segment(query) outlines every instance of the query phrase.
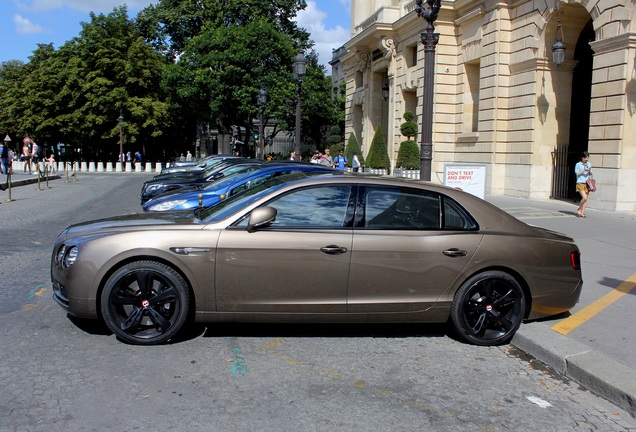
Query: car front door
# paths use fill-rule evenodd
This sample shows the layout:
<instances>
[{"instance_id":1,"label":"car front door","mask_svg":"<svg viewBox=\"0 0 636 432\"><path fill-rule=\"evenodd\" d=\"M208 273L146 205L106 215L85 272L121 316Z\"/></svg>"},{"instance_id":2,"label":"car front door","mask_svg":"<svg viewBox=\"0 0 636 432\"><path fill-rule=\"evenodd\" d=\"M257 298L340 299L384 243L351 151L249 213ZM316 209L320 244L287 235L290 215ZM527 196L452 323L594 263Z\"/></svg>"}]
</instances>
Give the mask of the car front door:
<instances>
[{"instance_id":1,"label":"car front door","mask_svg":"<svg viewBox=\"0 0 636 432\"><path fill-rule=\"evenodd\" d=\"M354 187L347 185L329 185L293 190L265 204L277 210L276 220L268 226L250 233L246 230L247 219L221 233L216 253L216 278L217 312L307 313L346 313L347 287L352 244L353 196Z\"/></svg>"}]
</instances>

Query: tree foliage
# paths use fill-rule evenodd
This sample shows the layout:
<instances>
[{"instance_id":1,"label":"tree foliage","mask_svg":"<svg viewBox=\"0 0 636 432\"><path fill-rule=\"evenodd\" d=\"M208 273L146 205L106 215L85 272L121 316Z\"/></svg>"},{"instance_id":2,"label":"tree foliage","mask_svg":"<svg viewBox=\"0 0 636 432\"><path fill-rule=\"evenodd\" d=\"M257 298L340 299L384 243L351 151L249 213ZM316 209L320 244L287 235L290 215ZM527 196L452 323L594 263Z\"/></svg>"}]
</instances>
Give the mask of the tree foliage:
<instances>
[{"instance_id":1,"label":"tree foliage","mask_svg":"<svg viewBox=\"0 0 636 432\"><path fill-rule=\"evenodd\" d=\"M396 163L396 168L413 169L420 169L420 153L419 148L416 142L412 140L407 140L402 142L401 143L399 149L397 158Z\"/></svg>"},{"instance_id":2,"label":"tree foliage","mask_svg":"<svg viewBox=\"0 0 636 432\"><path fill-rule=\"evenodd\" d=\"M417 123L413 122L415 116L412 112L408 111L404 113L403 118L407 121L401 124L400 129L402 135L406 136L409 141L412 137L416 137L418 133L418 128Z\"/></svg>"},{"instance_id":3,"label":"tree foliage","mask_svg":"<svg viewBox=\"0 0 636 432\"><path fill-rule=\"evenodd\" d=\"M350 162L350 164L353 160L353 151L357 152L358 156L358 160L360 161L361 165L364 165L364 158L362 154L361 149L354 134L351 133L348 140L345 150L345 155Z\"/></svg>"},{"instance_id":4,"label":"tree foliage","mask_svg":"<svg viewBox=\"0 0 636 432\"><path fill-rule=\"evenodd\" d=\"M141 151L148 157L159 158L193 142L201 124L219 125L222 131L235 123L249 131L260 112L255 98L262 85L269 95L264 111L265 121L276 130L294 131L297 93L293 72L293 61L300 48L307 50L311 45L306 31L298 27L293 19L299 10L306 7L305 0L271 0L265 3L242 0L162 0L139 13L133 21L128 18L126 6L117 7L108 15L91 13L89 23L83 23L80 34L56 50L51 44L38 46L27 64L17 61L0 63L0 127L17 139L27 132L40 143L44 141L70 143L81 150L83 158L113 159L119 151L119 115L123 117L124 150ZM303 141L322 145L329 125L338 123L343 115L330 98L331 84L314 53L309 50L307 71L301 86Z\"/></svg>"},{"instance_id":5,"label":"tree foliage","mask_svg":"<svg viewBox=\"0 0 636 432\"><path fill-rule=\"evenodd\" d=\"M30 62L21 67L17 90L3 95L1 100L12 107L10 111L18 120L13 126L14 134L21 135L28 132L37 142L68 142L81 149L82 158L115 158L118 151L119 132L118 117L123 114L126 140L131 145L130 150L142 150L132 146L151 145L154 139L162 135L162 128L167 122L167 104L160 90L160 84L165 64L163 57L144 42L127 15L126 6L121 6L108 15L90 13L91 22L83 24L80 34L55 51L52 45L40 45L30 58Z\"/></svg>"},{"instance_id":6,"label":"tree foliage","mask_svg":"<svg viewBox=\"0 0 636 432\"><path fill-rule=\"evenodd\" d=\"M367 156L366 163L370 168L381 169L390 169L390 162L386 142L381 126L378 126L376 130Z\"/></svg>"}]
</instances>

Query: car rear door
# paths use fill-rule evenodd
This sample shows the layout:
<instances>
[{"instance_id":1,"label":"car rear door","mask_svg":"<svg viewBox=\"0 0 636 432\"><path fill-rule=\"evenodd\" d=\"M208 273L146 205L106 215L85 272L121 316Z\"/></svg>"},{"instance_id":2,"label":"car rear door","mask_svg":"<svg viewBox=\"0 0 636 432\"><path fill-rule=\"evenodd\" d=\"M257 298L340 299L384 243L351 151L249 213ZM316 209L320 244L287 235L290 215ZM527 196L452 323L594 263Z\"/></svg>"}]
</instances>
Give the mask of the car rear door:
<instances>
[{"instance_id":1,"label":"car rear door","mask_svg":"<svg viewBox=\"0 0 636 432\"><path fill-rule=\"evenodd\" d=\"M444 200L439 194L425 192L416 188L371 186L363 188L359 201L359 208L353 240L348 301L348 313L386 312L410 312L426 310L436 303L470 261L482 239L475 223L456 203Z\"/></svg>"}]
</instances>

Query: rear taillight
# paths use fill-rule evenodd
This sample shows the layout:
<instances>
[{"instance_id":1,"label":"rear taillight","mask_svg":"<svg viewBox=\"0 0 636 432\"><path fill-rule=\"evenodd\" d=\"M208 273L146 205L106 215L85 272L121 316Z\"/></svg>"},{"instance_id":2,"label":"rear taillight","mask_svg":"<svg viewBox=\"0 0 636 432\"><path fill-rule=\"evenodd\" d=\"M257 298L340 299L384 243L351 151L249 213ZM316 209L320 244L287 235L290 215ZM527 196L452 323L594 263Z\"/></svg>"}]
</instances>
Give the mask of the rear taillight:
<instances>
[{"instance_id":1,"label":"rear taillight","mask_svg":"<svg viewBox=\"0 0 636 432\"><path fill-rule=\"evenodd\" d=\"M578 250L571 252L570 256L572 268L576 270L580 270L581 269L580 258L580 252L581 251Z\"/></svg>"}]
</instances>

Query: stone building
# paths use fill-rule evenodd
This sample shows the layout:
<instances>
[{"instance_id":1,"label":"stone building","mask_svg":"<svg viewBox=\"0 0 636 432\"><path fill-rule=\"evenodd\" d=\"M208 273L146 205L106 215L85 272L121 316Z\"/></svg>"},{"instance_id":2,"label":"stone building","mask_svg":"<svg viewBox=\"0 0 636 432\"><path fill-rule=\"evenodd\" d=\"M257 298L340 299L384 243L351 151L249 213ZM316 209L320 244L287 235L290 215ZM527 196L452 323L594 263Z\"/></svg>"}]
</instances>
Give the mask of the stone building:
<instances>
[{"instance_id":1,"label":"stone building","mask_svg":"<svg viewBox=\"0 0 636 432\"><path fill-rule=\"evenodd\" d=\"M633 0L483 0L442 0L442 8L435 24L435 31L440 34L435 56L434 87L432 182L442 182L445 163L479 164L487 167L486 193L535 198L572 198L574 194L574 166L583 150L590 151L594 175L599 187L589 207L620 212L636 211L636 41L635 4ZM421 129L424 65L424 49L419 36L426 29L426 21L417 16L415 0L351 0L351 38L344 46L346 53L338 57L346 79L346 137L353 132L366 155L377 126L385 131L390 157L394 164L402 137L399 129L404 112L413 111ZM557 67L552 60L552 46L561 38L566 47L565 62Z\"/></svg>"}]
</instances>

